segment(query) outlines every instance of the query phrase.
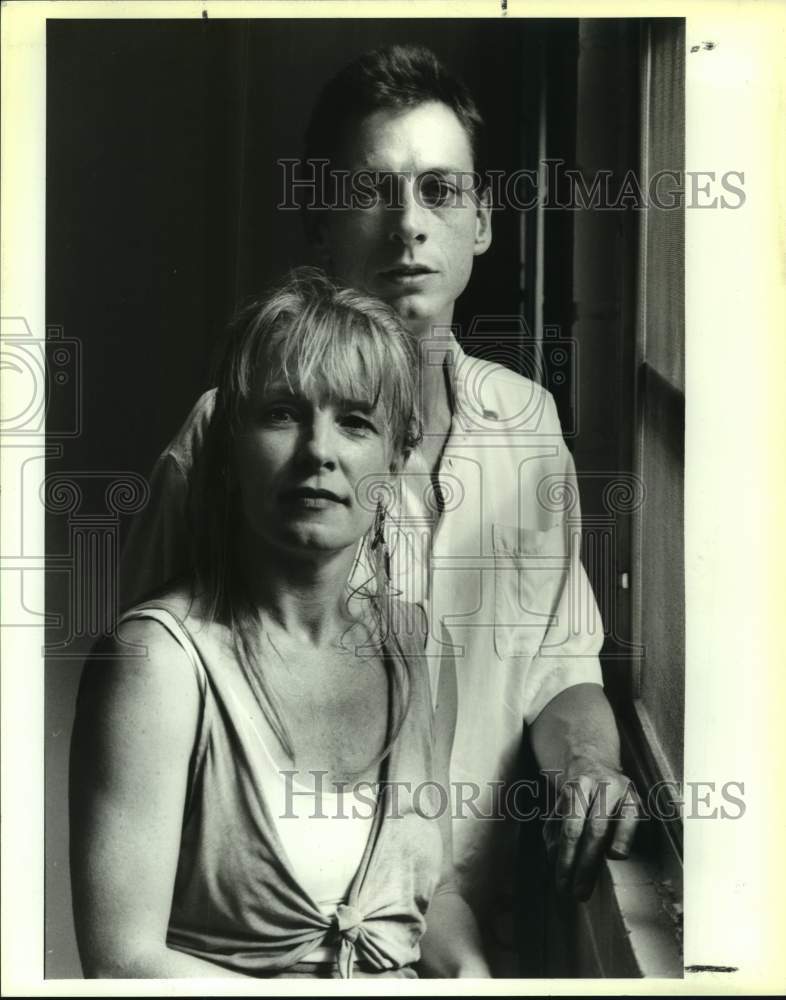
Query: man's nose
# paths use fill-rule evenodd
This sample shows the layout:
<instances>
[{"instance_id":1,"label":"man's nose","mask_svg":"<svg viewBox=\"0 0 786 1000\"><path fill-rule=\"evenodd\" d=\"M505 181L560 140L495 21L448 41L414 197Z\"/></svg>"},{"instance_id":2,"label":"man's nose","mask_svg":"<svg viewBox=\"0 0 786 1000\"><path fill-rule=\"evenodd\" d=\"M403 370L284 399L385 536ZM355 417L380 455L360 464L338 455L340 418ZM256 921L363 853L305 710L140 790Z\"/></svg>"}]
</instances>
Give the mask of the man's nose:
<instances>
[{"instance_id":1,"label":"man's nose","mask_svg":"<svg viewBox=\"0 0 786 1000\"><path fill-rule=\"evenodd\" d=\"M425 242L427 238L427 210L419 203L417 183L416 178L401 177L396 197L389 209L389 237L391 241L400 243L407 247L411 247Z\"/></svg>"}]
</instances>

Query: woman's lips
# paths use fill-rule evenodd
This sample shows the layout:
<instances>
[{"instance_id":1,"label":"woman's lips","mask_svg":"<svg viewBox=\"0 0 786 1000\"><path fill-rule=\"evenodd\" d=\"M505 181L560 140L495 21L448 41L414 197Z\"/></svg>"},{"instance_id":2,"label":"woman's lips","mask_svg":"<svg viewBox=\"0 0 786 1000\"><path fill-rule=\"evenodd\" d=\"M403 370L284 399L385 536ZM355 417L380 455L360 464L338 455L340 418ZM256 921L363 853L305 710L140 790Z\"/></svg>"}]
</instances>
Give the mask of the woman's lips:
<instances>
[{"instance_id":1,"label":"woman's lips","mask_svg":"<svg viewBox=\"0 0 786 1000\"><path fill-rule=\"evenodd\" d=\"M345 505L346 501L331 491L327 490L303 487L285 491L281 496L283 504L309 509L324 509L338 504Z\"/></svg>"}]
</instances>

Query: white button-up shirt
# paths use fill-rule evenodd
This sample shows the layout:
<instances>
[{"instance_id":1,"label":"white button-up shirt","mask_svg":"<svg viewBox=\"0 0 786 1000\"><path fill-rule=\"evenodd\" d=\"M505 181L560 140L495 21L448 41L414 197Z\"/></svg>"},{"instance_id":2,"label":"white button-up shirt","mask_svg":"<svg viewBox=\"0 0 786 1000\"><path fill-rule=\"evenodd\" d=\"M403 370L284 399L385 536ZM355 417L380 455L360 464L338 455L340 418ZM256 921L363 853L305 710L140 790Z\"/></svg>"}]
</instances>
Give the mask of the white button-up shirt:
<instances>
[{"instance_id":1,"label":"white button-up shirt","mask_svg":"<svg viewBox=\"0 0 786 1000\"><path fill-rule=\"evenodd\" d=\"M390 537L392 581L407 600L423 604L430 624L427 651L434 692L446 643L455 660L458 686L458 716L451 767L454 801L454 854L465 893L478 904L492 889L494 867L510 882L508 829L492 818L504 799L499 783L509 782L515 772L524 722L531 723L554 696L576 683L602 683L599 656L604 631L592 590L580 559L581 515L573 459L563 439L554 401L545 389L501 366L467 356L453 339L445 361L453 398L452 423L437 474L444 507L441 515L427 464L416 450L404 469L400 502L392 517L397 527Z\"/></svg>"}]
</instances>

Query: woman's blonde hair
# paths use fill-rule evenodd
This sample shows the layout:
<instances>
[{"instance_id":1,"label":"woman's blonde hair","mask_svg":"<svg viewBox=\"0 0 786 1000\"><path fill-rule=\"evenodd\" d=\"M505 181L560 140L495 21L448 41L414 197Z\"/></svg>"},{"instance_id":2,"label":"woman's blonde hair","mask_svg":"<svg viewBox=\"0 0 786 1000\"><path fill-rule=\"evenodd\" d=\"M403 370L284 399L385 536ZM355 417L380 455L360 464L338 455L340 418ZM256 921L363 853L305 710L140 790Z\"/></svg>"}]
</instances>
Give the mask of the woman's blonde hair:
<instances>
[{"instance_id":1,"label":"woman's blonde hair","mask_svg":"<svg viewBox=\"0 0 786 1000\"><path fill-rule=\"evenodd\" d=\"M233 469L234 439L245 428L253 402L271 383L283 380L292 388L321 399L350 399L383 409L392 457L402 460L421 438L416 406L418 363L415 340L389 305L360 292L341 286L316 268L300 268L263 296L249 301L233 320L218 369L214 413L191 479L188 509L191 522L196 587L207 618L230 627L238 657L261 707L284 749L292 757L292 744L280 708L257 663L259 620L247 597L232 531L244 519ZM394 714L389 749L406 715L410 690L408 665L392 628L385 548L367 535L365 550L372 574L368 581L354 588L353 595L368 599L381 638L388 638L383 657L392 680Z\"/></svg>"}]
</instances>

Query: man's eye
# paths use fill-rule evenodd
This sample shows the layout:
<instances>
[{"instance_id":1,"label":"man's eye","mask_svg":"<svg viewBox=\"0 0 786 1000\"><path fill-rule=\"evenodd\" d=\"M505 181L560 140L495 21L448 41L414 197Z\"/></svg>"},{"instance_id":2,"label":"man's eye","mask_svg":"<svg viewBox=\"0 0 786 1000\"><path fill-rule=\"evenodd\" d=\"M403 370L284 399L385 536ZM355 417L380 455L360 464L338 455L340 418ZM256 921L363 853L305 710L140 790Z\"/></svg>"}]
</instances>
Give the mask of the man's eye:
<instances>
[{"instance_id":1,"label":"man's eye","mask_svg":"<svg viewBox=\"0 0 786 1000\"><path fill-rule=\"evenodd\" d=\"M445 181L430 178L421 182L419 189L421 202L424 206L431 207L455 204L456 200L457 190L455 186Z\"/></svg>"},{"instance_id":2,"label":"man's eye","mask_svg":"<svg viewBox=\"0 0 786 1000\"><path fill-rule=\"evenodd\" d=\"M263 417L268 423L279 425L296 421L297 415L292 407L281 405L273 405L265 408L263 412Z\"/></svg>"}]
</instances>

